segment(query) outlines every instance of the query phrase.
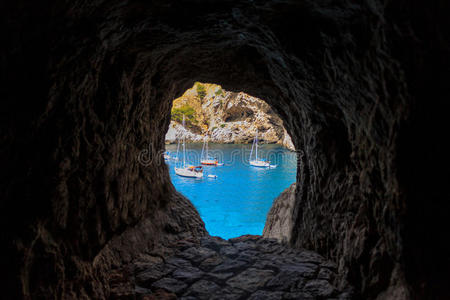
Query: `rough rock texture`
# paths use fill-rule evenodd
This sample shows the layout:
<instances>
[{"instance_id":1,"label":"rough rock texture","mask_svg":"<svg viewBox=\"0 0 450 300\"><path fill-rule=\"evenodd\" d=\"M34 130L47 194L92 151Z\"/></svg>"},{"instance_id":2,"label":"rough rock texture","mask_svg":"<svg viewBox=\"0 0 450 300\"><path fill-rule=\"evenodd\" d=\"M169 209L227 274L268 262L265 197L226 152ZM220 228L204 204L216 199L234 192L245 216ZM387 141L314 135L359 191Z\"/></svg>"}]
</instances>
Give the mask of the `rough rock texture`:
<instances>
[{"instance_id":1,"label":"rough rock texture","mask_svg":"<svg viewBox=\"0 0 450 300\"><path fill-rule=\"evenodd\" d=\"M168 131L165 138L166 143L176 143L177 139L184 135L188 142L203 142L205 135L209 141L216 143L251 143L258 130L258 135L260 143L277 143L282 145L291 150L295 150L292 140L284 127L281 119L275 114L267 103L260 99L251 96L242 92L238 93L229 92L222 89L219 85L211 84L201 84L205 89L205 96L200 98L195 84L193 88L187 90L182 96L174 100L173 105L174 108L186 107L191 107L195 112L193 128L189 128L188 123L184 128L179 121L171 121Z\"/></svg>"},{"instance_id":2,"label":"rough rock texture","mask_svg":"<svg viewBox=\"0 0 450 300\"><path fill-rule=\"evenodd\" d=\"M265 226L263 232L263 236L269 238L273 238L277 239L282 242L289 242L292 237L291 235L293 231L293 213L296 202L296 184L294 183L289 187L282 192L274 201L270 210L267 216Z\"/></svg>"},{"instance_id":3,"label":"rough rock texture","mask_svg":"<svg viewBox=\"0 0 450 300\"><path fill-rule=\"evenodd\" d=\"M146 223L152 227L144 241L162 240L168 234L187 229L186 235L201 233L201 222L193 207L187 208L189 219L169 212L175 193L160 154L164 146L164 135L169 127L171 102L196 81L218 83L231 92L242 91L265 100L280 117L299 152L296 201L292 215L294 223L290 244L317 251L338 265L337 288L350 281L363 299L388 298L447 298L450 264L446 239L449 224L448 177L447 114L449 69L449 1L438 0L431 3L416 0L314 1L227 1L190 0L178 1L75 1L3 1L0 8L3 37L0 55L1 73L1 213L2 273L5 298L108 298L104 275L96 266L128 245ZM150 247L131 249L130 257L152 251ZM140 153L148 148L148 164L142 164ZM123 238L116 250L108 246ZM318 285L314 283L308 287L314 291Z\"/></svg>"},{"instance_id":4,"label":"rough rock texture","mask_svg":"<svg viewBox=\"0 0 450 300\"><path fill-rule=\"evenodd\" d=\"M162 292L170 293L172 298L185 299L271 299L275 300L288 299L352 299L352 288L347 286L344 291L336 288L333 284L336 277L336 265L313 252L304 250L296 250L281 244L272 239L261 238L260 236L244 236L227 241L216 237L203 237L200 243L185 243L177 248L174 254L163 261L155 261L154 257L148 257L140 259L127 267L131 282L124 285L120 282L112 287L112 297L133 299L134 296L146 297L156 296Z\"/></svg>"}]
</instances>

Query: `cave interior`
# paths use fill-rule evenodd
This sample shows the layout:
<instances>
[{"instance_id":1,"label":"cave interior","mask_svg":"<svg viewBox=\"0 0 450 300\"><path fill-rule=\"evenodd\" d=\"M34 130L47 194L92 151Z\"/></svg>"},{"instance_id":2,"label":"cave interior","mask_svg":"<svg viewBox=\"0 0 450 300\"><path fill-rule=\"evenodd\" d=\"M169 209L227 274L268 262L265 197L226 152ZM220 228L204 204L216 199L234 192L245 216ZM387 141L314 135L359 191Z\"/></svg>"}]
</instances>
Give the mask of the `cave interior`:
<instances>
[{"instance_id":1,"label":"cave interior","mask_svg":"<svg viewBox=\"0 0 450 300\"><path fill-rule=\"evenodd\" d=\"M357 3L345 0L327 1L192 0L174 1L77 1L68 2L9 1L1 4L3 39L0 64L2 68L1 184L2 272L6 298L108 299L111 295L111 274L150 253L169 255L183 240L196 243L209 236L195 207L172 186L166 167L160 168L165 134L169 125L172 101L196 82L217 82L229 91L242 91L265 100L281 118L298 152L299 165L293 207L285 217L292 221L288 247L313 251L336 264L335 286L341 289L351 286L353 299L447 299L450 262L445 234L449 228L448 159L449 147L445 143L450 71L448 1L390 1L368 0ZM148 164L144 166L136 158L147 148Z\"/></svg>"}]
</instances>

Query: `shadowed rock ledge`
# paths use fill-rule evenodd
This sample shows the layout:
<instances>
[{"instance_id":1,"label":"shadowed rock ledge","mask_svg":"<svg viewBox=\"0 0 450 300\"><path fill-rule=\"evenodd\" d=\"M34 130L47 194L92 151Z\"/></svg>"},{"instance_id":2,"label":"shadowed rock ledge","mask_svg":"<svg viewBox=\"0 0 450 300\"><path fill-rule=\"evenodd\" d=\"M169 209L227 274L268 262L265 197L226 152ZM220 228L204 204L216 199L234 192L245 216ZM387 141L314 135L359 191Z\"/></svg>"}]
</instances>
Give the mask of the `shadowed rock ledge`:
<instances>
[{"instance_id":1,"label":"shadowed rock ledge","mask_svg":"<svg viewBox=\"0 0 450 300\"><path fill-rule=\"evenodd\" d=\"M267 238L274 238L282 242L288 243L291 239L291 235L293 231L293 213L295 206L295 196L296 184L294 183L289 187L282 192L274 201L270 210L267 216L265 226L263 232L263 236Z\"/></svg>"},{"instance_id":2,"label":"shadowed rock ledge","mask_svg":"<svg viewBox=\"0 0 450 300\"><path fill-rule=\"evenodd\" d=\"M131 281L113 286L112 296L116 298L125 299L137 296L143 299L181 299L186 300L205 299L214 299L218 300L229 299L249 299L253 300L266 299L278 300L287 299L297 300L302 299L351 299L352 290L349 286L344 290L339 290L333 285L336 275L336 265L311 251L293 249L280 244L273 239L268 239L257 236L243 236L227 241L217 237L208 237L201 238L201 243L186 242L177 245L176 250L172 256L163 258L150 256L139 259L129 266Z\"/></svg>"}]
</instances>

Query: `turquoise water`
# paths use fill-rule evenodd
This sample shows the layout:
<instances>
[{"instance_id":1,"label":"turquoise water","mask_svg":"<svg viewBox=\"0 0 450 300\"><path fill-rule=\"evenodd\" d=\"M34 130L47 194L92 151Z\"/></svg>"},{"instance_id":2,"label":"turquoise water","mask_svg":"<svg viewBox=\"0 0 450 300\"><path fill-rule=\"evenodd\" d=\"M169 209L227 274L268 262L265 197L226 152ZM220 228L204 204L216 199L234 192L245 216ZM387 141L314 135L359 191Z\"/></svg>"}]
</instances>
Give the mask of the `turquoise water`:
<instances>
[{"instance_id":1,"label":"turquoise water","mask_svg":"<svg viewBox=\"0 0 450 300\"><path fill-rule=\"evenodd\" d=\"M178 176L174 173L175 161L165 161L169 166L169 172L173 183L177 190L190 199L197 209L205 223L206 228L211 235L227 239L246 234L253 234L258 235L262 234L267 214L275 198L296 180L296 154L276 145L260 145L258 157L263 158L278 166L273 169L252 167L248 163L251 145L223 144L210 144L210 154L226 164L222 166L204 166L204 179L187 178ZM194 165L199 164L202 144L187 144L187 161ZM176 155L176 145L167 145L166 149L172 155ZM217 179L207 178L208 174L217 175Z\"/></svg>"}]
</instances>

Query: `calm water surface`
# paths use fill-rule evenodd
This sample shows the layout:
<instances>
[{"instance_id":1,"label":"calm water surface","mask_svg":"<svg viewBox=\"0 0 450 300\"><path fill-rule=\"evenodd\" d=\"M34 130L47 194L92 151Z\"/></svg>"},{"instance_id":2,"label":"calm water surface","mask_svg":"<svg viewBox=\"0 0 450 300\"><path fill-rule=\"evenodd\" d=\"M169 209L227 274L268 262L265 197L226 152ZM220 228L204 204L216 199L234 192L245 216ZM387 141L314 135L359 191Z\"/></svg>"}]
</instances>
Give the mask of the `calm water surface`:
<instances>
[{"instance_id":1,"label":"calm water surface","mask_svg":"<svg viewBox=\"0 0 450 300\"><path fill-rule=\"evenodd\" d=\"M267 214L275 198L285 189L295 182L297 165L296 154L276 145L263 145L259 147L260 158L264 158L277 166L273 169L252 167L248 163L251 145L241 145L209 144L210 154L218 158L220 162L224 162L225 166L204 166L204 179L199 179L180 177L175 174L174 169L176 162L172 161L167 161L171 178L176 189L192 201L205 223L206 228L211 235L218 236L227 239L246 234L253 234L258 235L262 234ZM187 161L191 164L195 165L199 164L202 144L187 144ZM177 145L167 145L166 149L172 155L176 156ZM217 179L207 178L208 174L217 175ZM180 159L183 153L179 153Z\"/></svg>"}]
</instances>

